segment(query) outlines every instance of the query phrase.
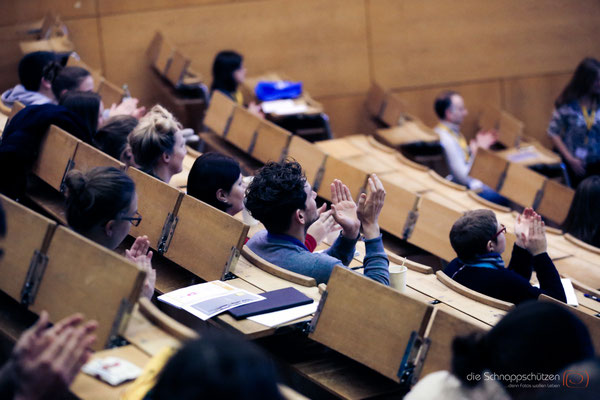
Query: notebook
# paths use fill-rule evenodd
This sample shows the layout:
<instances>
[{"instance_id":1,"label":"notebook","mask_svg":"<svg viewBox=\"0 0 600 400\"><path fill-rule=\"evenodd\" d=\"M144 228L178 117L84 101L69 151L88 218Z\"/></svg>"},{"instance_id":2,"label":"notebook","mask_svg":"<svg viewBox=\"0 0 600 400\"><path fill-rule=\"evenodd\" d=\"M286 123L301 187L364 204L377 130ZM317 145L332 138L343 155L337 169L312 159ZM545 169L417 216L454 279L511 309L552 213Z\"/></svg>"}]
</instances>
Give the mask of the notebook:
<instances>
[{"instance_id":1,"label":"notebook","mask_svg":"<svg viewBox=\"0 0 600 400\"><path fill-rule=\"evenodd\" d=\"M253 303L240 306L229 310L229 313L237 319L246 318L252 316L290 308L302 305L311 304L313 300L296 289L290 287L259 294L267 299Z\"/></svg>"}]
</instances>

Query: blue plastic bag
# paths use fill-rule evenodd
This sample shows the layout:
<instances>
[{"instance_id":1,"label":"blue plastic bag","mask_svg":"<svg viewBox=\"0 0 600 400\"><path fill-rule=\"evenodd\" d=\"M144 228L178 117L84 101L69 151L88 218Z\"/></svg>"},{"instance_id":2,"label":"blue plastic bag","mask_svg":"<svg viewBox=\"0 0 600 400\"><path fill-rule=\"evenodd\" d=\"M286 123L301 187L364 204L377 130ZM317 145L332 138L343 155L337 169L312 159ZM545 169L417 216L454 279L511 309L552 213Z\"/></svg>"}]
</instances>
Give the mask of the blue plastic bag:
<instances>
[{"instance_id":1,"label":"blue plastic bag","mask_svg":"<svg viewBox=\"0 0 600 400\"><path fill-rule=\"evenodd\" d=\"M299 97L302 93L302 82L276 81L259 81L255 88L255 93L257 98L262 101L267 101L283 99L291 99Z\"/></svg>"}]
</instances>

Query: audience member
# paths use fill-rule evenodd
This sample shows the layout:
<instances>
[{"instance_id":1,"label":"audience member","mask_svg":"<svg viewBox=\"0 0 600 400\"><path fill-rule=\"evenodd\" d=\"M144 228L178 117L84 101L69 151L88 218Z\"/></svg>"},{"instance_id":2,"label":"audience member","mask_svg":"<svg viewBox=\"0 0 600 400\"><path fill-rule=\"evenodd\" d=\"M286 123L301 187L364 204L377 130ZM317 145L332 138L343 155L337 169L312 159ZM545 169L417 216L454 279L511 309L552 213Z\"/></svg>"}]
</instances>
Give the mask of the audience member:
<instances>
[{"instance_id":1,"label":"audience member","mask_svg":"<svg viewBox=\"0 0 600 400\"><path fill-rule=\"evenodd\" d=\"M90 72L83 68L74 66L67 66L60 72L52 82L52 91L56 99L60 101L61 97L66 93L71 91L88 92L93 92L94 88L94 81Z\"/></svg>"},{"instance_id":2,"label":"audience member","mask_svg":"<svg viewBox=\"0 0 600 400\"><path fill-rule=\"evenodd\" d=\"M246 75L246 69L243 64L243 56L234 51L226 50L218 53L214 60L212 70L213 80L210 91L211 95L216 90L220 91L240 105L246 105L242 93L239 89L239 85L245 81ZM248 110L254 114L262 115L261 108L253 102L248 103Z\"/></svg>"},{"instance_id":3,"label":"audience member","mask_svg":"<svg viewBox=\"0 0 600 400\"><path fill-rule=\"evenodd\" d=\"M274 400L284 399L278 390L276 372L272 361L253 343L222 333L210 333L197 340L189 342L175 355L168 362L161 373L156 385L144 399L151 400L163 400L170 399L187 400L205 399Z\"/></svg>"},{"instance_id":4,"label":"audience member","mask_svg":"<svg viewBox=\"0 0 600 400\"><path fill-rule=\"evenodd\" d=\"M316 206L316 194L306 180L301 167L297 162L286 161L280 163L270 162L260 169L247 190L245 203L252 216L264 224L267 230L256 233L248 242L248 247L259 256L272 263L297 273L313 277L319 283L327 282L335 265L347 266L353 258L355 251L355 244L359 237L361 226L365 239L366 253L364 259L364 275L383 284L389 284L388 260L382 244L378 221L378 217L384 202L385 191L379 179L373 174L369 179L370 195L361 194L358 205L353 201L349 189L338 179L331 184L332 202L331 208L334 219L342 228L341 234L332 246L322 253L310 253L305 245L307 229L319 218L319 211Z\"/></svg>"},{"instance_id":5,"label":"audience member","mask_svg":"<svg viewBox=\"0 0 600 400\"><path fill-rule=\"evenodd\" d=\"M75 170L68 172L65 182L67 189L66 215L69 226L77 232L103 246L113 250L117 248L129 233L132 224L136 226L141 222L142 217L137 211L137 196L134 182L124 172L112 167L96 167L85 173ZM153 295L156 276L155 270L151 268L152 251L149 251L149 239L145 236L137 237L131 248L125 254L128 259L136 264L147 273L142 295L149 298Z\"/></svg>"},{"instance_id":6,"label":"audience member","mask_svg":"<svg viewBox=\"0 0 600 400\"><path fill-rule=\"evenodd\" d=\"M59 104L76 114L80 116L82 120L86 123L88 132L90 133L88 140L91 140L92 142L97 130L103 123L103 104L99 95L93 92L79 91L70 91L63 94L59 100Z\"/></svg>"},{"instance_id":7,"label":"audience member","mask_svg":"<svg viewBox=\"0 0 600 400\"><path fill-rule=\"evenodd\" d=\"M88 349L96 339L93 333L97 327L97 322L92 320L82 325L83 317L79 314L75 314L58 321L54 326L50 326L48 312L42 311L38 321L21 335L14 347L8 360L0 369L0 399L19 399L28 400L61 398L67 394L68 388L83 365L89 357L90 353ZM3 209L0 202L0 238L6 234L6 221ZM3 257L0 249L0 259Z\"/></svg>"},{"instance_id":8,"label":"audience member","mask_svg":"<svg viewBox=\"0 0 600 400\"><path fill-rule=\"evenodd\" d=\"M105 121L104 125L99 129L93 139L95 145L98 149L129 166L136 166L131 149L127 140L128 136L138 124L138 120L134 117L126 115L120 115L112 117Z\"/></svg>"},{"instance_id":9,"label":"audience member","mask_svg":"<svg viewBox=\"0 0 600 400\"><path fill-rule=\"evenodd\" d=\"M235 215L244 208L244 199L246 188L239 163L235 160L222 154L209 152L196 159L188 176L187 194L196 198L218 209L231 215ZM305 244L309 251L313 252L319 243L330 233L339 229L330 211L324 211L326 204L318 210L320 215L319 219L308 228Z\"/></svg>"},{"instance_id":10,"label":"audience member","mask_svg":"<svg viewBox=\"0 0 600 400\"><path fill-rule=\"evenodd\" d=\"M172 176L182 171L182 163L187 152L184 139L181 130L181 126L169 111L159 105L155 105L139 122L137 126L130 134L128 140L136 163L145 172L169 184Z\"/></svg>"},{"instance_id":11,"label":"audience member","mask_svg":"<svg viewBox=\"0 0 600 400\"><path fill-rule=\"evenodd\" d=\"M595 175L587 178L582 181L577 188L568 214L564 223L564 231L585 242L593 246L600 247L600 176Z\"/></svg>"},{"instance_id":12,"label":"audience member","mask_svg":"<svg viewBox=\"0 0 600 400\"><path fill-rule=\"evenodd\" d=\"M42 51L26 54L19 63L18 72L20 84L4 92L1 97L3 104L8 107L12 107L17 100L26 106L33 105L38 105L57 102L51 88L52 82L64 64L60 56L52 52Z\"/></svg>"},{"instance_id":13,"label":"audience member","mask_svg":"<svg viewBox=\"0 0 600 400\"><path fill-rule=\"evenodd\" d=\"M480 181L469 176L469 172L476 154L479 148L489 149L496 141L496 136L494 132L480 132L469 143L459 129L468 113L461 95L453 91L446 91L437 97L434 104L434 109L440 121L434 129L440 138L440 143L443 149L450 173L447 179L479 192L479 195L498 204L507 205L508 201L490 188L486 186Z\"/></svg>"},{"instance_id":14,"label":"audience member","mask_svg":"<svg viewBox=\"0 0 600 400\"><path fill-rule=\"evenodd\" d=\"M468 211L453 224L450 233L450 242L458 256L443 271L459 283L483 294L516 304L529 300L536 299L543 293L562 301L566 301L564 290L558 273L546 250L547 246L543 222L540 216L528 207L517 219L515 226L516 239L509 266L505 268L501 255L506 248L505 227L497 222L495 215L491 210L480 210ZM536 288L529 283L534 269L541 288Z\"/></svg>"},{"instance_id":15,"label":"audience member","mask_svg":"<svg viewBox=\"0 0 600 400\"><path fill-rule=\"evenodd\" d=\"M590 335L585 325L574 315L564 307L550 302L529 301L517 307L509 313L487 333L455 338L452 347L452 374L446 371L435 372L424 377L404 399L409 400L441 398L450 400L457 399L528 399L533 397L536 391L545 391L546 387L555 383L554 377L563 369L573 363L589 360L594 356L594 350Z\"/></svg>"},{"instance_id":16,"label":"audience member","mask_svg":"<svg viewBox=\"0 0 600 400\"><path fill-rule=\"evenodd\" d=\"M555 108L547 131L554 145L566 163L572 186L576 187L582 179L588 176L600 174L600 61L593 58L586 58L580 62L570 81L555 101Z\"/></svg>"}]
</instances>

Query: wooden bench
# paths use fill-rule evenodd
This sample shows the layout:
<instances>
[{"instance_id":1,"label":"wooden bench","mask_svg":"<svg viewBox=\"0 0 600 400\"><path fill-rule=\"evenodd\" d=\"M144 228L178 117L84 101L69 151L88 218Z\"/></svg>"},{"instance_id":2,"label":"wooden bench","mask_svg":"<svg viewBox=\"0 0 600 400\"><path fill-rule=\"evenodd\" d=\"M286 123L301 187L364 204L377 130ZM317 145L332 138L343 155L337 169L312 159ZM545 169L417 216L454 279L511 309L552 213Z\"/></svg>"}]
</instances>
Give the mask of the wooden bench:
<instances>
[{"instance_id":1,"label":"wooden bench","mask_svg":"<svg viewBox=\"0 0 600 400\"><path fill-rule=\"evenodd\" d=\"M457 282L442 271L437 271L436 276L438 280L451 289L465 296L477 301L508 312L514 308L514 304L491 297L473 290Z\"/></svg>"},{"instance_id":2,"label":"wooden bench","mask_svg":"<svg viewBox=\"0 0 600 400\"><path fill-rule=\"evenodd\" d=\"M219 91L214 91L212 94L211 100L204 119L204 126L220 136L226 136L233 113L236 107L236 103Z\"/></svg>"},{"instance_id":3,"label":"wooden bench","mask_svg":"<svg viewBox=\"0 0 600 400\"><path fill-rule=\"evenodd\" d=\"M476 156L471 167L469 175L473 178L479 180L494 190L499 190L499 188L502 184L504 179L505 173L509 163L507 160L495 154L491 151L484 149L478 149Z\"/></svg>"},{"instance_id":4,"label":"wooden bench","mask_svg":"<svg viewBox=\"0 0 600 400\"><path fill-rule=\"evenodd\" d=\"M264 163L271 161L279 162L286 157L288 147L290 143L292 135L287 131L268 121L264 120L259 124L256 132L256 136L250 154L256 159Z\"/></svg>"},{"instance_id":5,"label":"wooden bench","mask_svg":"<svg viewBox=\"0 0 600 400\"><path fill-rule=\"evenodd\" d=\"M64 180L68 172L72 169L74 165L73 161L77 147L81 141L55 125L51 125L41 142L39 155L37 160L32 169L32 172L56 190L62 192Z\"/></svg>"},{"instance_id":6,"label":"wooden bench","mask_svg":"<svg viewBox=\"0 0 600 400\"><path fill-rule=\"evenodd\" d=\"M327 158L326 154L313 144L297 136L292 136L287 152L288 157L300 163L305 173L308 183L312 185L313 190L318 191L320 188L323 177L326 159ZM326 183L328 191L329 189L329 183Z\"/></svg>"},{"instance_id":7,"label":"wooden bench","mask_svg":"<svg viewBox=\"0 0 600 400\"><path fill-rule=\"evenodd\" d=\"M261 123L261 118L251 113L244 108L236 105L234 109L228 129L223 136L227 141L243 151L250 154L258 128Z\"/></svg>"},{"instance_id":8,"label":"wooden bench","mask_svg":"<svg viewBox=\"0 0 600 400\"><path fill-rule=\"evenodd\" d=\"M548 179L544 183L541 197L535 206L535 210L541 215L559 224L563 224L568 214L575 194L574 190L553 180Z\"/></svg>"},{"instance_id":9,"label":"wooden bench","mask_svg":"<svg viewBox=\"0 0 600 400\"><path fill-rule=\"evenodd\" d=\"M317 286L314 278L310 277L294 272L271 263L265 260L252 251L249 247L245 246L242 249L242 254L251 264L264 271L287 281L295 283L302 286L311 287Z\"/></svg>"}]
</instances>

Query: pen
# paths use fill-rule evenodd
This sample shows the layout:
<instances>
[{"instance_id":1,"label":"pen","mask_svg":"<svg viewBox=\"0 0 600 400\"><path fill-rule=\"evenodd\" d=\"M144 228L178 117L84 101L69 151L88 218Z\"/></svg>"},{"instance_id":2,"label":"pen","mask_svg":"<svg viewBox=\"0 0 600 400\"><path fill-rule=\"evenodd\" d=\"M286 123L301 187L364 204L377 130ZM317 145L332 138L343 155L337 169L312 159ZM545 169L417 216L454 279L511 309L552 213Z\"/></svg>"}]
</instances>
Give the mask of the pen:
<instances>
[{"instance_id":1,"label":"pen","mask_svg":"<svg viewBox=\"0 0 600 400\"><path fill-rule=\"evenodd\" d=\"M590 298L596 301L600 302L600 298L597 297L593 295L587 294L589 293L584 293L584 296L588 298Z\"/></svg>"}]
</instances>

